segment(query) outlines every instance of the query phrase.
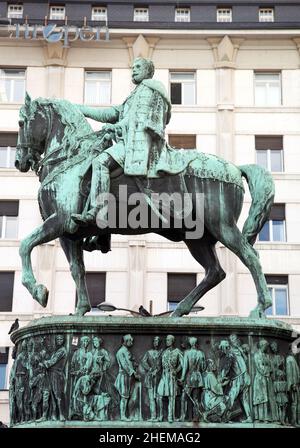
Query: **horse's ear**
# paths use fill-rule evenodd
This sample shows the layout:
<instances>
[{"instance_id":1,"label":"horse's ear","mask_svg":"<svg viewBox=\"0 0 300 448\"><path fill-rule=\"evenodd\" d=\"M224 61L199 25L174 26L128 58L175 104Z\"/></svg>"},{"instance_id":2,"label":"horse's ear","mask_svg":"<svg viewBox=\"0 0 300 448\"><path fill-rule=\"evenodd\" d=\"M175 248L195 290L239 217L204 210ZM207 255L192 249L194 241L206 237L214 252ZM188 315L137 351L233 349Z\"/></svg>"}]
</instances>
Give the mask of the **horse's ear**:
<instances>
[{"instance_id":1,"label":"horse's ear","mask_svg":"<svg viewBox=\"0 0 300 448\"><path fill-rule=\"evenodd\" d=\"M25 97L25 106L28 107L30 106L31 102L31 98L27 91L26 90Z\"/></svg>"}]
</instances>

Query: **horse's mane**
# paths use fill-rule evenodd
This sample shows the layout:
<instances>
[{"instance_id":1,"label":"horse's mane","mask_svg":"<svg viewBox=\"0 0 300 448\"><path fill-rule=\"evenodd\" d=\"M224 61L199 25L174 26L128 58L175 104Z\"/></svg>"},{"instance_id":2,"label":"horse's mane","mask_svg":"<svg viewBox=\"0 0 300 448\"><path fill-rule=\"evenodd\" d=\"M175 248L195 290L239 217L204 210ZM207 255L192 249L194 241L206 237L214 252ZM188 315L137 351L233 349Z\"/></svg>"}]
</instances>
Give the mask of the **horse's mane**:
<instances>
[{"instance_id":1,"label":"horse's mane","mask_svg":"<svg viewBox=\"0 0 300 448\"><path fill-rule=\"evenodd\" d=\"M32 106L34 102L37 108L42 106L48 106L52 107L57 114L58 114L63 125L65 125L65 130L63 136L62 142L62 146L70 148L72 152L77 148L81 139L89 134L89 140L93 135L94 133L90 125L84 117L82 113L78 107L67 100L61 99L50 99L38 98L32 101Z\"/></svg>"}]
</instances>

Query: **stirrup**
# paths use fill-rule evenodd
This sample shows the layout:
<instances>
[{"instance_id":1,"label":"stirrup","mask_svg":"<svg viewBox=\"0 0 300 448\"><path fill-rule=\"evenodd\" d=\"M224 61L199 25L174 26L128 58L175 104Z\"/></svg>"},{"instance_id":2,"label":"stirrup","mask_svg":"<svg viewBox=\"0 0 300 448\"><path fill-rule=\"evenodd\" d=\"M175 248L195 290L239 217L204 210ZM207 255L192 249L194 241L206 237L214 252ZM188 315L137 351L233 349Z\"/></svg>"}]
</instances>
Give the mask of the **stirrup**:
<instances>
[{"instance_id":1,"label":"stirrup","mask_svg":"<svg viewBox=\"0 0 300 448\"><path fill-rule=\"evenodd\" d=\"M75 223L81 226L87 226L90 224L95 223L98 210L94 210L94 211L91 210L84 214L72 214L71 217Z\"/></svg>"}]
</instances>

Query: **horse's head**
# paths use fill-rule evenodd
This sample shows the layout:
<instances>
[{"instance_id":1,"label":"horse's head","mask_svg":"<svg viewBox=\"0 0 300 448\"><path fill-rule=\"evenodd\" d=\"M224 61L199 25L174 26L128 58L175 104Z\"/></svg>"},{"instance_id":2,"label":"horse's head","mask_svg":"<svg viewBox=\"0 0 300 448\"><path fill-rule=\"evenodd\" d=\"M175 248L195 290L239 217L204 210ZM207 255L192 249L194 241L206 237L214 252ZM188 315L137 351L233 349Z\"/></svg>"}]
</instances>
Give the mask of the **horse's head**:
<instances>
[{"instance_id":1,"label":"horse's head","mask_svg":"<svg viewBox=\"0 0 300 448\"><path fill-rule=\"evenodd\" d=\"M44 113L43 109L39 107L37 100L32 101L29 95L26 92L25 103L20 109L19 122L19 127L18 140L15 159L15 167L22 172L27 172L30 168L36 171L41 156L45 149L45 143L47 135L47 118Z\"/></svg>"}]
</instances>

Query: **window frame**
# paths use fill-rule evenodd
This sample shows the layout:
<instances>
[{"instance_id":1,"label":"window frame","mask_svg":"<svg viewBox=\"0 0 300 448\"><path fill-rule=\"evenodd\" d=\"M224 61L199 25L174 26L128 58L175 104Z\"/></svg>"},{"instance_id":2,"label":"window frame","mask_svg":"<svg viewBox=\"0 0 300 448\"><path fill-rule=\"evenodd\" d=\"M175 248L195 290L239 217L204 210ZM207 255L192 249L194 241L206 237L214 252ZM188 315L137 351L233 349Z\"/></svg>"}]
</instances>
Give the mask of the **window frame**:
<instances>
[{"instance_id":1,"label":"window frame","mask_svg":"<svg viewBox=\"0 0 300 448\"><path fill-rule=\"evenodd\" d=\"M105 6L92 6L91 16L91 20L94 21L105 21L107 24L107 7ZM94 11L98 9L99 10L105 10L104 18L95 18L96 15L97 17L97 13ZM94 15L95 12L95 17Z\"/></svg>"},{"instance_id":2,"label":"window frame","mask_svg":"<svg viewBox=\"0 0 300 448\"><path fill-rule=\"evenodd\" d=\"M87 289L89 293L89 280L93 275L97 276L98 275L104 277L104 294L103 301L107 300L106 299L107 287L107 271L87 271L86 273L86 277ZM91 303L91 310L88 312L93 314L96 313L101 313L101 311L95 306ZM77 292L76 290L75 297L75 308L77 305L78 299ZM100 301L101 297L99 297L99 303L103 303ZM91 302L92 302L92 298L90 297L89 297Z\"/></svg>"},{"instance_id":3,"label":"window frame","mask_svg":"<svg viewBox=\"0 0 300 448\"><path fill-rule=\"evenodd\" d=\"M6 214L0 214L1 223L0 234L0 241L3 240L18 240L19 230L19 205L19 201L13 201L15 200L9 201L1 200L0 203L10 202L14 202L18 203L16 206L17 206L17 214L10 214L12 215ZM14 238L8 238L6 237L7 227L7 218L15 218L14 220L16 223L16 234Z\"/></svg>"},{"instance_id":4,"label":"window frame","mask_svg":"<svg viewBox=\"0 0 300 448\"><path fill-rule=\"evenodd\" d=\"M84 74L84 99L83 103L86 105L95 106L102 106L111 105L112 99L112 70L100 70L94 69L96 70L89 69L85 69ZM87 73L96 73L94 72L101 73L109 73L109 102L102 102L104 103L99 102L91 103L86 101L86 84L90 82L90 83L95 82L97 86L99 83L99 87L97 87L97 91L100 90L101 81L105 81L104 79L102 80L96 79L98 78L88 80L86 76ZM95 97L96 99L96 94Z\"/></svg>"},{"instance_id":5,"label":"window frame","mask_svg":"<svg viewBox=\"0 0 300 448\"><path fill-rule=\"evenodd\" d=\"M0 361L0 365L4 365L5 367L4 384L3 383L4 387L2 389L0 386L0 391L6 391L9 389L8 386L8 372L9 354L9 347L2 347L1 345L0 350L1 352L1 349L6 349L3 352L7 359L5 363Z\"/></svg>"},{"instance_id":6,"label":"window frame","mask_svg":"<svg viewBox=\"0 0 300 448\"><path fill-rule=\"evenodd\" d=\"M172 304L175 308L178 304L183 298L179 297L175 299L172 294L172 288L170 288L170 284L169 284L171 276L175 277L178 276L189 276L191 280L193 276L195 281L194 280L192 287L193 288L197 286L197 273L193 272L168 272L167 275L167 303L166 305L167 311L171 311L171 309L168 304ZM191 292L189 290L187 293ZM173 307L172 310L174 309Z\"/></svg>"},{"instance_id":7,"label":"window frame","mask_svg":"<svg viewBox=\"0 0 300 448\"><path fill-rule=\"evenodd\" d=\"M3 301L0 310L0 315L3 314L12 313L13 311L14 294L15 282L15 271L13 270L0 270L0 274L5 274L3 275L7 276L9 275L12 281L10 285L9 283L9 290L8 288L9 295L6 297L9 297L9 308L11 309L7 309L1 310L1 309L3 305ZM1 284L2 289L3 288L2 293L2 299L3 299L4 292L3 284Z\"/></svg>"},{"instance_id":8,"label":"window frame","mask_svg":"<svg viewBox=\"0 0 300 448\"><path fill-rule=\"evenodd\" d=\"M216 12L216 22L219 23L232 23L232 8L230 7L217 7ZM223 19L222 20L222 16L221 12L224 14L225 11L229 11L229 15L228 16L229 20ZM225 16L224 17L225 19Z\"/></svg>"},{"instance_id":9,"label":"window frame","mask_svg":"<svg viewBox=\"0 0 300 448\"><path fill-rule=\"evenodd\" d=\"M260 243L273 243L278 244L287 242L286 221L286 204L272 204L275 206L284 206L284 219L278 220L280 219L268 219L264 225L268 222L269 224L269 240L260 240L260 232L261 232L263 228L260 231L258 235L257 241ZM274 235L273 222L275 221L279 222L278 221L283 223L283 239L281 240L274 240ZM270 215L271 217L272 215L272 209Z\"/></svg>"},{"instance_id":10,"label":"window frame","mask_svg":"<svg viewBox=\"0 0 300 448\"><path fill-rule=\"evenodd\" d=\"M184 149L182 150L197 149L197 135L195 134L179 134L172 133L168 134L168 144L177 150ZM191 138L193 138L195 143L194 147L192 148L188 147L184 147L182 146L181 148L174 146L173 146L171 141L172 137L175 138L183 138L184 140L184 137Z\"/></svg>"},{"instance_id":11,"label":"window frame","mask_svg":"<svg viewBox=\"0 0 300 448\"><path fill-rule=\"evenodd\" d=\"M194 102L190 104L186 104L183 99L184 97L184 90L182 87L181 92L181 103L172 103L172 99L171 102L172 106L176 106L174 107L181 106L188 107L197 105L197 74L195 70L169 70L169 96L171 100L171 85L172 83L181 84L193 84L194 86ZM193 74L193 80L190 81L186 80L176 80L172 81L172 74L178 74L176 75L185 74Z\"/></svg>"},{"instance_id":12,"label":"window frame","mask_svg":"<svg viewBox=\"0 0 300 448\"><path fill-rule=\"evenodd\" d=\"M149 22L149 7L134 7L133 16L133 21L136 22ZM146 14L145 19L143 19L139 18L139 14L136 13L139 11L144 11L142 10L146 11ZM142 17L141 15L140 17Z\"/></svg>"},{"instance_id":13,"label":"window frame","mask_svg":"<svg viewBox=\"0 0 300 448\"><path fill-rule=\"evenodd\" d=\"M23 18L24 10L23 4L8 4L7 7L7 18L12 19L21 19ZM19 9L19 7L21 12L19 15L15 9L15 12L9 10L11 9L11 8L15 8ZM11 14L12 12L12 16Z\"/></svg>"},{"instance_id":14,"label":"window frame","mask_svg":"<svg viewBox=\"0 0 300 448\"><path fill-rule=\"evenodd\" d=\"M281 150L275 149L263 149L265 150L260 149L256 149L256 164L260 166L262 166L263 165L259 165L257 155L258 157L259 152L266 151L267 153L267 165L266 169L272 173L284 173L284 152L282 148ZM272 170L272 166L271 159L272 151L280 151L281 155L281 161L280 159L281 165L281 170L279 171L274 171Z\"/></svg>"},{"instance_id":15,"label":"window frame","mask_svg":"<svg viewBox=\"0 0 300 448\"><path fill-rule=\"evenodd\" d=\"M284 135L255 135L255 142L256 164L262 166L268 170L272 173L284 173L285 169L284 168ZM279 151L280 153L280 170L272 170L272 152ZM258 164L258 155L265 151L267 160L266 166Z\"/></svg>"},{"instance_id":16,"label":"window frame","mask_svg":"<svg viewBox=\"0 0 300 448\"><path fill-rule=\"evenodd\" d=\"M191 11L189 7L184 8L177 7L179 8L175 8L174 21L177 23L189 23L191 20ZM186 17L184 16L186 15L177 15L179 11L183 12L184 11L188 13Z\"/></svg>"},{"instance_id":17,"label":"window frame","mask_svg":"<svg viewBox=\"0 0 300 448\"><path fill-rule=\"evenodd\" d=\"M54 20L61 21L65 20L66 16L66 8L64 4L64 6L60 5L50 4L49 7L49 20ZM52 15L54 11L53 11L55 8L59 10L59 9L63 10L63 17L53 17ZM59 13L57 12L56 12L57 15ZM55 16L55 12L54 14Z\"/></svg>"},{"instance_id":18,"label":"window frame","mask_svg":"<svg viewBox=\"0 0 300 448\"><path fill-rule=\"evenodd\" d=\"M282 72L280 71L256 71L254 70L254 106L263 108L263 107L267 108L272 107L280 107L283 105L282 84ZM259 105L257 103L257 99L256 101L257 96L256 91L257 81L256 76L259 75L276 75L274 74L278 75L279 95L279 103L275 105L273 104L269 104L268 98L269 98L268 92L267 95L267 104ZM268 81L267 88L267 93L269 90L269 85L270 83Z\"/></svg>"},{"instance_id":19,"label":"window frame","mask_svg":"<svg viewBox=\"0 0 300 448\"><path fill-rule=\"evenodd\" d=\"M2 100L1 99L1 90L0 93L0 104L23 104L25 98L26 82L26 76L27 72L26 68L3 67L0 67L0 87L1 85L1 80L3 80L4 84L4 88L5 86L6 80L10 80L11 82L10 90L9 95L6 101ZM14 99L15 86L15 81L22 79L23 81L23 93L22 91L23 98L19 101L18 101ZM13 73L9 76L5 75L5 71L9 71L11 70L18 70L23 73L22 77L13 76ZM5 89L5 95L6 93L6 87ZM3 75L2 73L4 73L4 77Z\"/></svg>"},{"instance_id":20,"label":"window frame","mask_svg":"<svg viewBox=\"0 0 300 448\"><path fill-rule=\"evenodd\" d=\"M283 284L275 283L268 283L267 281L267 286L270 292L271 297L272 299L272 314L266 314L267 317L286 317L291 315L290 312L289 288L289 284L287 280L287 283L281 283ZM276 311L276 298L275 293L276 289L284 289L286 292L286 305L287 313L285 314L277 314Z\"/></svg>"},{"instance_id":21,"label":"window frame","mask_svg":"<svg viewBox=\"0 0 300 448\"><path fill-rule=\"evenodd\" d=\"M260 7L258 13L258 19L260 23L271 23L275 21L275 12L274 7ZM263 13L267 13L265 12L270 11L273 13L270 16L271 20L268 19L266 14L265 17Z\"/></svg>"}]
</instances>

